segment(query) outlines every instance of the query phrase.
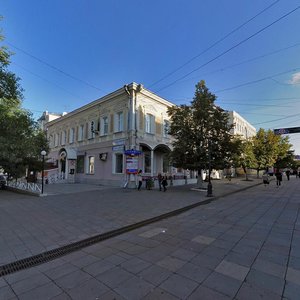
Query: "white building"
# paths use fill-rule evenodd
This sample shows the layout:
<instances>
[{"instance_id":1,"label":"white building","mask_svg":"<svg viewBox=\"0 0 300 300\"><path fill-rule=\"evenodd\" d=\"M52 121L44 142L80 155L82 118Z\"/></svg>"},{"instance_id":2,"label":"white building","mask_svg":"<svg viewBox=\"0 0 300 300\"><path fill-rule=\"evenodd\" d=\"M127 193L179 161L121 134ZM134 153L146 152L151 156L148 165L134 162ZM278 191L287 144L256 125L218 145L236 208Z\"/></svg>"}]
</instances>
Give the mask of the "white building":
<instances>
[{"instance_id":1,"label":"white building","mask_svg":"<svg viewBox=\"0 0 300 300\"><path fill-rule=\"evenodd\" d=\"M237 112L233 111L228 111L229 120L229 124L234 124L234 126L231 131L232 134L241 136L242 137L246 139L250 138L256 135L256 130L254 126L253 126L240 115Z\"/></svg>"}]
</instances>

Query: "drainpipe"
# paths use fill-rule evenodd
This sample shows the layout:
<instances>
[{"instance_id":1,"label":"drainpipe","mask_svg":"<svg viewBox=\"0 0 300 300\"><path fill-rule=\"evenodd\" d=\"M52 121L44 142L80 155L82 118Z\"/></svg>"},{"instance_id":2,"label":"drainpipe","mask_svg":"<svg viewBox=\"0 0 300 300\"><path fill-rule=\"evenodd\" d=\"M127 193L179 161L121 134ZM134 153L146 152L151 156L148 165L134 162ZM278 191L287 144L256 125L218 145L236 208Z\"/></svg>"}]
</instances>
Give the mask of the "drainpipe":
<instances>
[{"instance_id":1,"label":"drainpipe","mask_svg":"<svg viewBox=\"0 0 300 300\"><path fill-rule=\"evenodd\" d=\"M135 102L135 90L133 86L126 85L125 84L124 89L128 96L128 128L127 132L128 138L127 149L136 149L136 143L135 136L136 124L135 117L136 119ZM129 188L135 188L136 186L136 176L133 174L129 174L129 177L128 175L126 176L127 186Z\"/></svg>"}]
</instances>

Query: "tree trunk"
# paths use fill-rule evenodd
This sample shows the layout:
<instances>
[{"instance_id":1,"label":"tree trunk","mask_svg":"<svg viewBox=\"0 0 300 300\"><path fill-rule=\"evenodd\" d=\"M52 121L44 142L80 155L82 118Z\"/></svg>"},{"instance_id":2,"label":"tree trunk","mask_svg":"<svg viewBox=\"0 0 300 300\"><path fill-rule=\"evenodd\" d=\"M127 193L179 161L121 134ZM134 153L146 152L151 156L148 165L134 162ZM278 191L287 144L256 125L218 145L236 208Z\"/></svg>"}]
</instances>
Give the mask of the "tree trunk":
<instances>
[{"instance_id":1,"label":"tree trunk","mask_svg":"<svg viewBox=\"0 0 300 300\"><path fill-rule=\"evenodd\" d=\"M202 169L200 169L199 171L198 169L198 173L197 184L198 188L203 189L201 188L205 188L203 182L202 173Z\"/></svg>"},{"instance_id":2,"label":"tree trunk","mask_svg":"<svg viewBox=\"0 0 300 300\"><path fill-rule=\"evenodd\" d=\"M245 173L245 180L248 181L248 179L247 168L244 166L242 166Z\"/></svg>"}]
</instances>

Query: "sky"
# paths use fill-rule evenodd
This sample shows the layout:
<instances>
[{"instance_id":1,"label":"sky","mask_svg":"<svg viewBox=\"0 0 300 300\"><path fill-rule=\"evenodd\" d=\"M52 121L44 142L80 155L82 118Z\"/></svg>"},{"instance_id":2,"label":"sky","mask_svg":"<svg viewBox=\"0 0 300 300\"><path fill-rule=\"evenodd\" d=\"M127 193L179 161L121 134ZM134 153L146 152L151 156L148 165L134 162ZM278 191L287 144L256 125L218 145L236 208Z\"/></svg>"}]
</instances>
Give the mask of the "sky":
<instances>
[{"instance_id":1,"label":"sky","mask_svg":"<svg viewBox=\"0 0 300 300\"><path fill-rule=\"evenodd\" d=\"M300 0L111 0L107 1L95 0L0 0L0 13L3 17L0 26L5 39L0 45L5 45L14 53L9 69L21 78L20 84L24 89L23 107L32 111L36 119L46 110L50 112L69 112L120 88L125 84L133 82L141 83L146 88L175 104L189 104L194 95L196 83L204 79L209 90L217 96L216 104L227 110L235 110L256 128L272 129L296 127L300 127ZM288 135L296 155L300 153L300 133Z\"/></svg>"}]
</instances>

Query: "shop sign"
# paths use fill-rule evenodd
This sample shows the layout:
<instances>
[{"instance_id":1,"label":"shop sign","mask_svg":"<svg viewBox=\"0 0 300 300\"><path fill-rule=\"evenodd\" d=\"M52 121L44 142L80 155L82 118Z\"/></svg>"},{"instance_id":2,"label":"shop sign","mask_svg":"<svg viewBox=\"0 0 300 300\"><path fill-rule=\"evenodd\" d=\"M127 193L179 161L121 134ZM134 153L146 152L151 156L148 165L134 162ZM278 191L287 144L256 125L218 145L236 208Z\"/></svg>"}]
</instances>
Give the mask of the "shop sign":
<instances>
[{"instance_id":1,"label":"shop sign","mask_svg":"<svg viewBox=\"0 0 300 300\"><path fill-rule=\"evenodd\" d=\"M130 156L136 156L141 155L142 152L140 150L136 150L132 149L130 150L125 150L124 154Z\"/></svg>"},{"instance_id":2,"label":"shop sign","mask_svg":"<svg viewBox=\"0 0 300 300\"><path fill-rule=\"evenodd\" d=\"M117 145L112 147L112 151L117 152L118 151L119 152L123 152L124 150L124 145Z\"/></svg>"},{"instance_id":3,"label":"shop sign","mask_svg":"<svg viewBox=\"0 0 300 300\"><path fill-rule=\"evenodd\" d=\"M129 174L137 174L138 172L138 156L126 156L126 173Z\"/></svg>"}]
</instances>

